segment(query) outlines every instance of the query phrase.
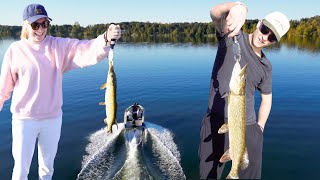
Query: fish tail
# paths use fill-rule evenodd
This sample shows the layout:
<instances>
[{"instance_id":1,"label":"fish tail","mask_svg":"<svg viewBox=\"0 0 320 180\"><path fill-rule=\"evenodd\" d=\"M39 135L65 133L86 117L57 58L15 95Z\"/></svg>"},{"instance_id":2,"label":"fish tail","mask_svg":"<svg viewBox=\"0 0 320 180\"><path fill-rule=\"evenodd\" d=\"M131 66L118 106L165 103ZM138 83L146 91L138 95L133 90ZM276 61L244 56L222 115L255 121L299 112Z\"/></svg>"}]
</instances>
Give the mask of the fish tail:
<instances>
[{"instance_id":1,"label":"fish tail","mask_svg":"<svg viewBox=\"0 0 320 180\"><path fill-rule=\"evenodd\" d=\"M227 179L239 179L238 171L236 170L232 170L231 168L231 170L226 178Z\"/></svg>"},{"instance_id":2,"label":"fish tail","mask_svg":"<svg viewBox=\"0 0 320 180\"><path fill-rule=\"evenodd\" d=\"M112 124L110 124L112 123L108 124L107 129L107 133L112 133Z\"/></svg>"},{"instance_id":3,"label":"fish tail","mask_svg":"<svg viewBox=\"0 0 320 180\"><path fill-rule=\"evenodd\" d=\"M239 177L238 176L234 176L229 174L226 178L227 179L239 179Z\"/></svg>"},{"instance_id":4,"label":"fish tail","mask_svg":"<svg viewBox=\"0 0 320 180\"><path fill-rule=\"evenodd\" d=\"M245 148L245 151L242 157L242 159L240 165L241 169L243 170L247 168L249 164L249 159L248 155L247 148Z\"/></svg>"}]
</instances>

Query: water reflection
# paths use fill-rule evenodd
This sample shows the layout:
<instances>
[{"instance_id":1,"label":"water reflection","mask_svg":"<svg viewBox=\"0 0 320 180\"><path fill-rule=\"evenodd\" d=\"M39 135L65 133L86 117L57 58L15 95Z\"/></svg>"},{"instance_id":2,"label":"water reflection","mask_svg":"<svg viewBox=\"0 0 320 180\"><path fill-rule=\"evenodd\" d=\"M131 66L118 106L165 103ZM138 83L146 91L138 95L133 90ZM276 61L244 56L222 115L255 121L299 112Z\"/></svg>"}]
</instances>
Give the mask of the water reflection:
<instances>
[{"instance_id":1,"label":"water reflection","mask_svg":"<svg viewBox=\"0 0 320 180\"><path fill-rule=\"evenodd\" d=\"M215 36L197 37L191 37L169 36L161 36L163 37L155 36L122 36L119 42L134 44L148 43L149 44L167 43L178 44L190 44L194 46L200 46L204 44L208 44L216 47L218 41ZM291 49L297 49L301 51L305 51L311 53L320 53L320 38L294 37L286 37L286 36L281 39L281 42L265 48L277 51L282 45L284 45ZM0 45L7 45L7 43L15 39L0 39ZM87 36L86 39L91 39L94 37ZM18 38L14 40L19 40Z\"/></svg>"},{"instance_id":2,"label":"water reflection","mask_svg":"<svg viewBox=\"0 0 320 180\"><path fill-rule=\"evenodd\" d=\"M143 42L146 42L151 44L164 43L190 43L193 45L200 45L205 43L205 44L209 43L210 44L217 44L217 39L214 37L200 37L194 38L190 37L170 36L161 36L163 37L155 36L124 36L126 37L121 37L121 41L130 43L131 44L135 44Z\"/></svg>"},{"instance_id":3,"label":"water reflection","mask_svg":"<svg viewBox=\"0 0 320 180\"><path fill-rule=\"evenodd\" d=\"M180 44L185 43L189 43L195 46L203 45L204 44L208 44L216 46L218 41L215 37L193 37L195 38L189 37L176 37L169 36L165 37L149 36L131 36L129 37L122 37L120 41L132 44L149 43L149 44L166 43L176 43ZM277 43L271 46L267 47L268 49L279 50L282 45L284 45L288 47L289 48L300 49L298 50L306 51L310 53L319 53L320 51L320 39L318 38L293 37L283 37L280 43Z\"/></svg>"},{"instance_id":4,"label":"water reflection","mask_svg":"<svg viewBox=\"0 0 320 180\"><path fill-rule=\"evenodd\" d=\"M294 37L288 38L290 37L283 39L283 41L287 46L289 48L296 48L303 51L307 51L313 53L319 53L320 51L320 39L318 38L312 38Z\"/></svg>"}]
</instances>

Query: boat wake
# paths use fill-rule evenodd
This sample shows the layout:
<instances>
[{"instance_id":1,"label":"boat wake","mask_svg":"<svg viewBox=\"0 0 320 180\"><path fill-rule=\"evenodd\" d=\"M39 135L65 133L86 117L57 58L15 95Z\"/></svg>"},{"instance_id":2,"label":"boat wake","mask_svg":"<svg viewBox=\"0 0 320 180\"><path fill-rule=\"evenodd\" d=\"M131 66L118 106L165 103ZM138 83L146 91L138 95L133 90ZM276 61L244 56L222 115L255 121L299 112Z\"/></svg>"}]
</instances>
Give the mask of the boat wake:
<instances>
[{"instance_id":1,"label":"boat wake","mask_svg":"<svg viewBox=\"0 0 320 180\"><path fill-rule=\"evenodd\" d=\"M124 128L124 123L119 124L119 129L115 130L113 134L107 134L106 130L102 129L89 136L89 143L86 148L87 153L83 158L82 165L82 169L78 175L78 179L84 180L93 179L97 180L101 179L115 179L113 180L127 179L186 179L182 168L180 164L180 154L176 145L173 140L173 135L169 130L157 125L151 123L145 122L145 129L144 131L133 129L128 130Z\"/></svg>"}]
</instances>

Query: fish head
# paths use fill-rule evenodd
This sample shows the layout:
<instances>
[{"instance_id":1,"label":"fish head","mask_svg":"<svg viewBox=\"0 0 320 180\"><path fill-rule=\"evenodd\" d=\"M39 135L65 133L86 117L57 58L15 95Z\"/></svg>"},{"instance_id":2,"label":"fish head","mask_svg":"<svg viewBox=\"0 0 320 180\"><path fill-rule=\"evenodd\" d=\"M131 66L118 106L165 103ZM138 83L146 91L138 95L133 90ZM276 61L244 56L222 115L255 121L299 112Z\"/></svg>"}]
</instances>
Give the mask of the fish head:
<instances>
[{"instance_id":1,"label":"fish head","mask_svg":"<svg viewBox=\"0 0 320 180\"><path fill-rule=\"evenodd\" d=\"M109 61L109 68L107 80L109 85L114 86L116 83L116 75L114 71L114 67L112 62L110 63Z\"/></svg>"},{"instance_id":2,"label":"fish head","mask_svg":"<svg viewBox=\"0 0 320 180\"><path fill-rule=\"evenodd\" d=\"M238 63L236 63L234 68L232 74L229 86L230 90L233 94L239 95L243 95L245 91L246 80L246 76L247 64L241 69L240 64Z\"/></svg>"},{"instance_id":3,"label":"fish head","mask_svg":"<svg viewBox=\"0 0 320 180\"><path fill-rule=\"evenodd\" d=\"M112 71L114 70L113 61L111 60L109 60L109 71L113 70Z\"/></svg>"}]
</instances>

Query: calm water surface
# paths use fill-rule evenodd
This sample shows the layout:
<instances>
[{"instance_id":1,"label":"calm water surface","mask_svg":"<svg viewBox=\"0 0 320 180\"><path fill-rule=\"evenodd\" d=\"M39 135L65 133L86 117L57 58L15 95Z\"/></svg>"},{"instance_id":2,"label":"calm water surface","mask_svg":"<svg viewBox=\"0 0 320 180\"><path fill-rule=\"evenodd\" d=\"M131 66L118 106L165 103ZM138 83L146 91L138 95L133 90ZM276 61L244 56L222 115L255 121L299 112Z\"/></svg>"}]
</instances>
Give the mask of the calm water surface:
<instances>
[{"instance_id":1,"label":"calm water surface","mask_svg":"<svg viewBox=\"0 0 320 180\"><path fill-rule=\"evenodd\" d=\"M137 44L123 43L116 46L114 62L118 80L118 116L121 122L125 108L135 102L142 104L146 110L146 121L159 125L171 131L174 135L174 140L177 145L181 155L181 164L187 179L198 179L198 158L197 154L199 139L200 124L207 107L207 102L211 72L217 47L212 44L202 44L197 46L190 44L155 44L141 43ZM264 134L263 168L262 175L263 179L294 179L317 178L320 144L318 139L320 127L320 112L319 108L320 100L320 54L283 45L278 48L266 49L265 52L273 65L273 107ZM62 107L64 111L62 133L55 165L54 179L64 180L75 179L81 168L81 163L88 140L88 136L104 127L103 121L105 112L103 107L97 104L104 99L104 92L99 89L101 84L105 82L108 65L106 60L97 65L82 69L73 70L65 74L63 82L64 103ZM1 179L10 179L13 166L13 159L11 153L12 138L11 131L11 114L9 110L10 100L5 103L0 115L0 173ZM0 40L0 65L7 48L12 41L8 40ZM37 179L37 151L35 153L29 179Z\"/></svg>"}]
</instances>

